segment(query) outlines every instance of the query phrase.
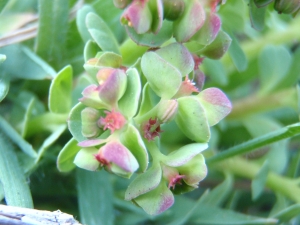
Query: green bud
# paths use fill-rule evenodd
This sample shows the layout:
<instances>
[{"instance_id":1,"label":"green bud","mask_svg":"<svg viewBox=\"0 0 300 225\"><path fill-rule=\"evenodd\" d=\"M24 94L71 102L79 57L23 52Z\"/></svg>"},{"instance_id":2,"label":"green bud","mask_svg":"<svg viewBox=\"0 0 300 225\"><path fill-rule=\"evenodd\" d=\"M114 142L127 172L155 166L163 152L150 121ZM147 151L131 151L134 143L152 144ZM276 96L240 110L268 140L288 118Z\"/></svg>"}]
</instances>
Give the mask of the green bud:
<instances>
[{"instance_id":1,"label":"green bud","mask_svg":"<svg viewBox=\"0 0 300 225\"><path fill-rule=\"evenodd\" d=\"M298 0L275 0L275 2L274 7L277 12L278 10L278 13L291 14L297 11L300 7L300 1Z\"/></svg>"},{"instance_id":2,"label":"green bud","mask_svg":"<svg viewBox=\"0 0 300 225\"><path fill-rule=\"evenodd\" d=\"M162 100L159 104L158 108L157 117L161 123L167 123L171 121L175 118L177 111L178 107L178 103L176 99L172 99L170 100Z\"/></svg>"},{"instance_id":3,"label":"green bud","mask_svg":"<svg viewBox=\"0 0 300 225\"><path fill-rule=\"evenodd\" d=\"M81 114L82 126L82 135L87 138L91 138L99 136L100 132L100 128L98 127L97 122L98 121L100 117L100 113L99 111L95 109L90 107L86 107L86 108L82 110Z\"/></svg>"},{"instance_id":4,"label":"green bud","mask_svg":"<svg viewBox=\"0 0 300 225\"><path fill-rule=\"evenodd\" d=\"M179 18L182 14L184 10L185 6L185 4L183 0L163 0L164 12L164 17L165 19L173 21Z\"/></svg>"}]
</instances>

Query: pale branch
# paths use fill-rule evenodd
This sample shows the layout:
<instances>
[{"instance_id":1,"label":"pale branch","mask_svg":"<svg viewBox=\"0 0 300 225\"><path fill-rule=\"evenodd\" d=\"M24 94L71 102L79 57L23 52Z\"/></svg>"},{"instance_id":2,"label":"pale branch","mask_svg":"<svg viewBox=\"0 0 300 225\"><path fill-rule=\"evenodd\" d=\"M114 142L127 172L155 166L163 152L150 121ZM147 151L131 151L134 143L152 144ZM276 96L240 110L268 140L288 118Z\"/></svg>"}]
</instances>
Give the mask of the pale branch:
<instances>
[{"instance_id":1,"label":"pale branch","mask_svg":"<svg viewBox=\"0 0 300 225\"><path fill-rule=\"evenodd\" d=\"M3 225L82 225L77 221L75 220L73 216L62 212L59 210L51 212L51 211L40 210L32 209L17 207L12 206L0 205L0 224Z\"/></svg>"}]
</instances>

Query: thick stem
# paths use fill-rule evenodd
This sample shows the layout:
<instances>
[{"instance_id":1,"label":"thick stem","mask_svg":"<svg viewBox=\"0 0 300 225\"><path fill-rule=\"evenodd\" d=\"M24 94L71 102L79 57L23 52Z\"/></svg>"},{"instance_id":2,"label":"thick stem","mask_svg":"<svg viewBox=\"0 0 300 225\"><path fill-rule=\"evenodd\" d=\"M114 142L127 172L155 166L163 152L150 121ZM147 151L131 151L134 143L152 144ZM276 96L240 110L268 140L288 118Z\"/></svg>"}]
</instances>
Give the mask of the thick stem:
<instances>
[{"instance_id":1,"label":"thick stem","mask_svg":"<svg viewBox=\"0 0 300 225\"><path fill-rule=\"evenodd\" d=\"M225 118L227 119L239 119L256 113L263 112L283 107L292 107L296 109L297 109L297 93L296 88L290 88L285 90L268 95L264 96L259 96L255 95L233 102L232 112Z\"/></svg>"},{"instance_id":2,"label":"thick stem","mask_svg":"<svg viewBox=\"0 0 300 225\"><path fill-rule=\"evenodd\" d=\"M212 169L213 168L221 172L227 171L239 176L251 179L254 179L256 175L260 170L260 166L252 162L250 162L242 158L238 157L234 157L226 160L221 161L212 165ZM281 176L277 174L270 172L267 177L266 186L273 190L274 192L278 192L284 195L295 202L300 203L300 188L297 181L293 179Z\"/></svg>"}]
</instances>

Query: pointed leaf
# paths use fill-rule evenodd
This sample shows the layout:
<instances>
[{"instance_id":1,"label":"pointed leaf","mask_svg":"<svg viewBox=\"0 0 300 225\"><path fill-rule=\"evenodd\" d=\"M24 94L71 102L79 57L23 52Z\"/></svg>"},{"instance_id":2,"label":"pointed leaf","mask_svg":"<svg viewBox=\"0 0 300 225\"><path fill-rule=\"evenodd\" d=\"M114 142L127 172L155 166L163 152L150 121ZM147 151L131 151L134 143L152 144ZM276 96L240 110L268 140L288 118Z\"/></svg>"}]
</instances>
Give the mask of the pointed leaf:
<instances>
[{"instance_id":1,"label":"pointed leaf","mask_svg":"<svg viewBox=\"0 0 300 225\"><path fill-rule=\"evenodd\" d=\"M62 69L52 81L50 88L49 95L49 108L50 112L63 114L65 113L69 113L71 106L72 84L73 86L72 77L72 67L70 66L66 66L66 67Z\"/></svg>"},{"instance_id":2,"label":"pointed leaf","mask_svg":"<svg viewBox=\"0 0 300 225\"><path fill-rule=\"evenodd\" d=\"M266 160L261 168L252 181L251 185L252 193L252 200L256 200L259 198L263 191L266 183L267 178L269 171L269 165L268 160Z\"/></svg>"},{"instance_id":3,"label":"pointed leaf","mask_svg":"<svg viewBox=\"0 0 300 225\"><path fill-rule=\"evenodd\" d=\"M77 181L78 197L78 202L81 221L83 224L94 225L114 225L114 215L113 200L114 198L112 185L110 181L110 175L105 171L94 172L86 171L81 169L77 169L76 177Z\"/></svg>"},{"instance_id":4,"label":"pointed leaf","mask_svg":"<svg viewBox=\"0 0 300 225\"><path fill-rule=\"evenodd\" d=\"M176 94L182 82L182 77L180 71L162 58L154 52L148 52L143 55L141 63L142 70L148 81L150 86L157 95L165 99L169 99Z\"/></svg>"},{"instance_id":5,"label":"pointed leaf","mask_svg":"<svg viewBox=\"0 0 300 225\"><path fill-rule=\"evenodd\" d=\"M212 126L216 124L226 116L230 113L232 107L231 103L227 97L220 89L216 88L208 88L200 92L197 96L197 98L201 103L206 113L206 116L208 120L209 125Z\"/></svg>"},{"instance_id":6,"label":"pointed leaf","mask_svg":"<svg viewBox=\"0 0 300 225\"><path fill-rule=\"evenodd\" d=\"M11 143L5 138L4 134L0 130L0 182L3 188L7 205L20 207L33 208L32 196L31 195L28 183L25 177L21 167L18 161L17 156L15 152Z\"/></svg>"},{"instance_id":7,"label":"pointed leaf","mask_svg":"<svg viewBox=\"0 0 300 225\"><path fill-rule=\"evenodd\" d=\"M76 165L73 162L77 153L78 153L81 148L77 145L78 142L73 138L69 140L69 141L63 148L60 152L57 159L57 167L60 172L68 172L74 169Z\"/></svg>"},{"instance_id":8,"label":"pointed leaf","mask_svg":"<svg viewBox=\"0 0 300 225\"><path fill-rule=\"evenodd\" d=\"M103 51L111 51L116 53L119 54L119 50L118 43L114 35L106 23L96 14L91 12L87 14L86 18L86 22L88 29L88 30L95 41Z\"/></svg>"},{"instance_id":9,"label":"pointed leaf","mask_svg":"<svg viewBox=\"0 0 300 225\"><path fill-rule=\"evenodd\" d=\"M187 97L183 97L178 99L179 106L178 108L178 112L175 120L177 125L181 130L188 138L197 142L207 143L210 138L210 131L208 121L206 116L205 111L201 104L195 97L189 96Z\"/></svg>"},{"instance_id":10,"label":"pointed leaf","mask_svg":"<svg viewBox=\"0 0 300 225\"><path fill-rule=\"evenodd\" d=\"M69 1L52 0L54 1L39 0L39 25L38 32L35 45L37 53L44 59L56 68L60 68L64 59L66 47L68 23L69 7ZM51 51L48 50L51 49Z\"/></svg>"}]
</instances>

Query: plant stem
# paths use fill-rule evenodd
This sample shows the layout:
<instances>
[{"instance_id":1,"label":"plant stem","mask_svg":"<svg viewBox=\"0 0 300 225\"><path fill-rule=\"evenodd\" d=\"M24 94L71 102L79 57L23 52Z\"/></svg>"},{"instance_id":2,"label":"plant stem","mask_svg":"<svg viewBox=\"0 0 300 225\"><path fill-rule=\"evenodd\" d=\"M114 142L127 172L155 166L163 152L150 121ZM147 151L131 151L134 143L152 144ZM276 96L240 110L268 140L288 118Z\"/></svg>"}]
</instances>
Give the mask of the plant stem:
<instances>
[{"instance_id":1,"label":"plant stem","mask_svg":"<svg viewBox=\"0 0 300 225\"><path fill-rule=\"evenodd\" d=\"M264 96L253 95L243 99L238 100L233 103L232 112L228 115L226 119L240 119L247 116L260 112L268 111L279 108L289 106L287 107L292 107L297 110L297 92L295 88L290 88L281 91Z\"/></svg>"},{"instance_id":2,"label":"plant stem","mask_svg":"<svg viewBox=\"0 0 300 225\"><path fill-rule=\"evenodd\" d=\"M250 162L240 157L235 157L230 159L224 160L212 165L212 168L217 170L221 172L227 171L239 176L244 177L251 179L254 179L256 175L260 170L260 166L252 162ZM274 173L270 172L267 178L266 185L275 192L279 192L295 202L300 203L300 188L297 183L297 181L290 178L284 177Z\"/></svg>"},{"instance_id":3,"label":"plant stem","mask_svg":"<svg viewBox=\"0 0 300 225\"><path fill-rule=\"evenodd\" d=\"M123 60L123 64L129 66L135 63L139 57L140 57L147 51L148 47L140 46L138 45L129 38L120 46L120 50Z\"/></svg>"}]
</instances>

